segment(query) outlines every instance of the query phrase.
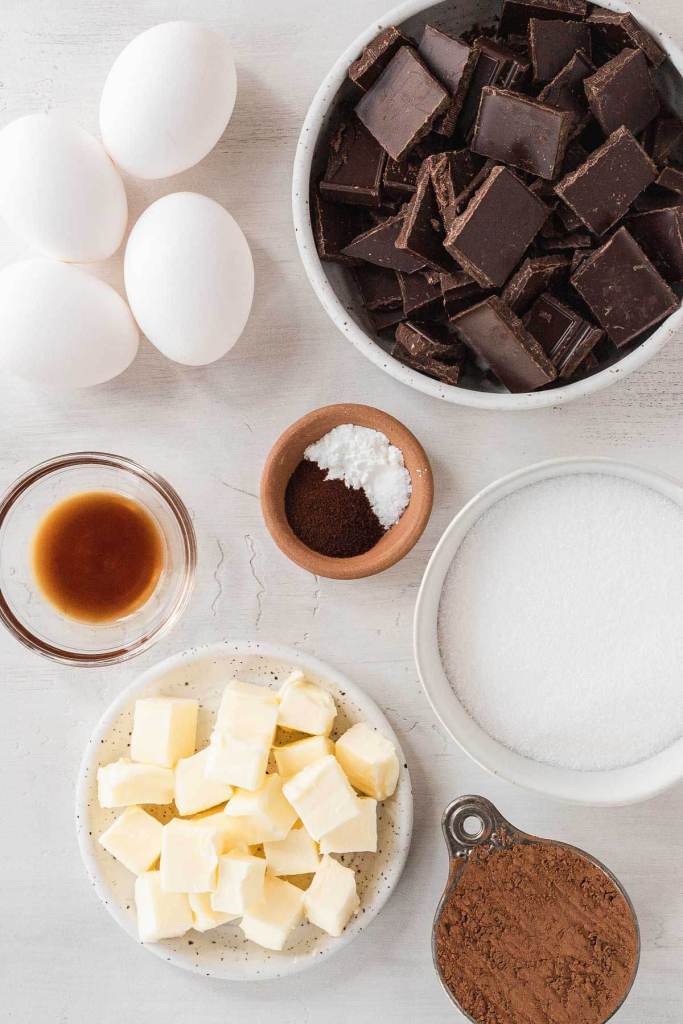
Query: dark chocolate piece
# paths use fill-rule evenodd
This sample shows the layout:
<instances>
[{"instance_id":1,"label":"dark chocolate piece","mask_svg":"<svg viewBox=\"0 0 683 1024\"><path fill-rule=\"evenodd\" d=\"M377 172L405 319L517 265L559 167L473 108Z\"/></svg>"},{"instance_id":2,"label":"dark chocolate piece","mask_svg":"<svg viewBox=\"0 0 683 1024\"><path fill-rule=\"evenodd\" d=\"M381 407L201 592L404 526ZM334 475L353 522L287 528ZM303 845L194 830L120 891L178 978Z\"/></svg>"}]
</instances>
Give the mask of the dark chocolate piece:
<instances>
[{"instance_id":1,"label":"dark chocolate piece","mask_svg":"<svg viewBox=\"0 0 683 1024\"><path fill-rule=\"evenodd\" d=\"M529 20L533 17L547 20L554 19L584 19L588 12L588 0L504 0L500 28L501 35L518 34L524 34L527 30Z\"/></svg>"},{"instance_id":2,"label":"dark chocolate piece","mask_svg":"<svg viewBox=\"0 0 683 1024\"><path fill-rule=\"evenodd\" d=\"M546 238L539 239L539 246L545 252L553 254L559 254L567 252L571 252L577 249L590 249L593 245L593 238L591 234L585 231L576 231L569 234L562 234Z\"/></svg>"},{"instance_id":3,"label":"dark chocolate piece","mask_svg":"<svg viewBox=\"0 0 683 1024\"><path fill-rule=\"evenodd\" d=\"M460 382L465 362L466 352L463 345L441 328L436 325L425 326L411 322L406 322L399 325L396 331L396 343L391 353L393 357L413 369L449 385L456 385Z\"/></svg>"},{"instance_id":4,"label":"dark chocolate piece","mask_svg":"<svg viewBox=\"0 0 683 1024\"><path fill-rule=\"evenodd\" d=\"M573 131L579 131L585 126L590 114L583 84L585 79L594 73L595 67L584 52L577 51L567 64L545 87L539 94L538 100L547 105L570 113L574 119Z\"/></svg>"},{"instance_id":5,"label":"dark chocolate piece","mask_svg":"<svg viewBox=\"0 0 683 1024\"><path fill-rule=\"evenodd\" d=\"M564 203L560 201L558 204L555 212L565 231L569 233L573 233L583 228L583 223L576 213Z\"/></svg>"},{"instance_id":6,"label":"dark chocolate piece","mask_svg":"<svg viewBox=\"0 0 683 1024\"><path fill-rule=\"evenodd\" d=\"M557 76L580 49L590 59L591 51L591 38L590 31L586 23L581 21L545 20L531 18L529 22L529 48L536 82L543 83L549 82Z\"/></svg>"},{"instance_id":7,"label":"dark chocolate piece","mask_svg":"<svg viewBox=\"0 0 683 1024\"><path fill-rule=\"evenodd\" d=\"M440 275L440 283L444 306L447 315L452 316L486 297L486 291L464 271L457 271L452 273Z\"/></svg>"},{"instance_id":8,"label":"dark chocolate piece","mask_svg":"<svg viewBox=\"0 0 683 1024\"><path fill-rule=\"evenodd\" d=\"M444 245L466 272L486 289L502 287L543 225L549 214L548 207L524 185L514 173L504 167L495 167L463 213L452 222Z\"/></svg>"},{"instance_id":9,"label":"dark chocolate piece","mask_svg":"<svg viewBox=\"0 0 683 1024\"><path fill-rule=\"evenodd\" d=\"M572 115L526 96L494 87L484 87L471 148L476 153L505 163L551 181L560 173L573 123Z\"/></svg>"},{"instance_id":10,"label":"dark chocolate piece","mask_svg":"<svg viewBox=\"0 0 683 1024\"><path fill-rule=\"evenodd\" d=\"M623 126L627 128L636 136L660 113L660 103L653 84L649 67L642 50L625 49L591 76L585 79L584 86L591 110L606 136Z\"/></svg>"},{"instance_id":11,"label":"dark chocolate piece","mask_svg":"<svg viewBox=\"0 0 683 1024\"><path fill-rule=\"evenodd\" d=\"M350 65L348 74L350 79L363 91L367 91L375 82L400 47L406 45L411 45L411 40L407 37L396 27L391 26L383 31L368 44L359 58Z\"/></svg>"},{"instance_id":12,"label":"dark chocolate piece","mask_svg":"<svg viewBox=\"0 0 683 1024\"><path fill-rule=\"evenodd\" d=\"M455 268L452 259L444 248L445 229L440 216L428 167L422 167L415 194L406 208L402 226L396 241L396 247L420 260L426 265L438 271L447 272Z\"/></svg>"},{"instance_id":13,"label":"dark chocolate piece","mask_svg":"<svg viewBox=\"0 0 683 1024\"><path fill-rule=\"evenodd\" d=\"M381 309L395 309L402 306L402 294L397 273L371 264L364 264L354 270L353 275L359 290L363 304L367 309L373 311Z\"/></svg>"},{"instance_id":14,"label":"dark chocolate piece","mask_svg":"<svg viewBox=\"0 0 683 1024\"><path fill-rule=\"evenodd\" d=\"M496 86L512 90L519 88L530 74L531 64L529 60L498 42L481 37L475 43L470 57L471 67L468 74L469 86L457 124L458 135L462 141L467 140L476 121L481 99L482 89L487 86Z\"/></svg>"},{"instance_id":15,"label":"dark chocolate piece","mask_svg":"<svg viewBox=\"0 0 683 1024\"><path fill-rule=\"evenodd\" d=\"M343 251L344 255L383 267L408 273L414 272L424 267L424 261L407 252L397 249L395 243L403 225L404 211L386 220L357 237Z\"/></svg>"},{"instance_id":16,"label":"dark chocolate piece","mask_svg":"<svg viewBox=\"0 0 683 1024\"><path fill-rule=\"evenodd\" d=\"M592 250L576 249L572 257L570 272L570 277L574 274L578 268L592 253Z\"/></svg>"},{"instance_id":17,"label":"dark chocolate piece","mask_svg":"<svg viewBox=\"0 0 683 1024\"><path fill-rule=\"evenodd\" d=\"M462 201L463 192L473 180L480 170L483 162L481 158L465 149L430 156L425 161L424 166L429 172L438 209L446 231L459 211L457 207Z\"/></svg>"},{"instance_id":18,"label":"dark chocolate piece","mask_svg":"<svg viewBox=\"0 0 683 1024\"><path fill-rule=\"evenodd\" d=\"M401 201L409 200L416 190L417 179L423 160L418 147L410 153L402 161L397 162L390 158L386 161L383 180L383 187L385 195Z\"/></svg>"},{"instance_id":19,"label":"dark chocolate piece","mask_svg":"<svg viewBox=\"0 0 683 1024\"><path fill-rule=\"evenodd\" d=\"M513 393L533 391L550 383L557 378L557 371L537 341L527 332L519 318L497 297L491 296L478 305L464 311L450 321L460 338L481 359L489 366L504 385Z\"/></svg>"},{"instance_id":20,"label":"dark chocolate piece","mask_svg":"<svg viewBox=\"0 0 683 1024\"><path fill-rule=\"evenodd\" d=\"M587 22L597 41L609 52L617 54L625 47L636 47L641 49L652 65L659 66L666 60L666 54L649 33L645 31L632 14L611 11L596 6L588 17Z\"/></svg>"},{"instance_id":21,"label":"dark chocolate piece","mask_svg":"<svg viewBox=\"0 0 683 1024\"><path fill-rule=\"evenodd\" d=\"M404 46L399 49L375 83L361 99L355 109L357 116L392 159L400 162L410 149L429 132L435 119L444 112L450 101L449 93L431 73L415 50L408 46Z\"/></svg>"},{"instance_id":22,"label":"dark chocolate piece","mask_svg":"<svg viewBox=\"0 0 683 1024\"><path fill-rule=\"evenodd\" d=\"M317 249L321 260L349 265L355 265L358 261L344 254L343 249L356 237L368 228L368 214L365 208L328 202L321 197L316 189L311 194L311 210L312 226Z\"/></svg>"},{"instance_id":23,"label":"dark chocolate piece","mask_svg":"<svg viewBox=\"0 0 683 1024\"><path fill-rule=\"evenodd\" d=\"M683 122L676 117L661 117L650 125L646 134L653 128L651 146L648 150L656 163L662 165L669 161L679 162L683 161Z\"/></svg>"},{"instance_id":24,"label":"dark chocolate piece","mask_svg":"<svg viewBox=\"0 0 683 1024\"><path fill-rule=\"evenodd\" d=\"M322 196L330 201L368 206L379 206L381 201L381 183L386 156L376 141L356 118L352 117L347 121L339 124L331 141L326 171L319 185Z\"/></svg>"},{"instance_id":25,"label":"dark chocolate piece","mask_svg":"<svg viewBox=\"0 0 683 1024\"><path fill-rule=\"evenodd\" d=\"M443 296L440 283L440 275L434 271L426 271L409 275L405 274L399 274L399 280L403 309L407 317L414 317L421 319L443 318L444 312Z\"/></svg>"},{"instance_id":26,"label":"dark chocolate piece","mask_svg":"<svg viewBox=\"0 0 683 1024\"><path fill-rule=\"evenodd\" d=\"M657 325L679 308L679 300L628 231L622 227L598 250L581 265L571 279L572 284L617 347L622 348L647 330Z\"/></svg>"},{"instance_id":27,"label":"dark chocolate piece","mask_svg":"<svg viewBox=\"0 0 683 1024\"><path fill-rule=\"evenodd\" d=\"M577 312L567 306L550 293L545 293L537 299L530 311L524 319L524 325L529 333L539 342L557 370L559 377L564 380L570 379L604 335L604 331L586 320Z\"/></svg>"},{"instance_id":28,"label":"dark chocolate piece","mask_svg":"<svg viewBox=\"0 0 683 1024\"><path fill-rule=\"evenodd\" d=\"M597 235L603 234L625 215L634 199L657 178L657 168L645 151L626 128L621 128L614 132L603 146L590 156L586 162L555 186L556 192L565 203L573 209L587 227Z\"/></svg>"},{"instance_id":29,"label":"dark chocolate piece","mask_svg":"<svg viewBox=\"0 0 683 1024\"><path fill-rule=\"evenodd\" d=\"M501 298L517 316L523 316L539 296L567 279L570 271L570 263L568 257L561 255L544 257L529 258L524 261L519 269L509 281L502 293Z\"/></svg>"},{"instance_id":30,"label":"dark chocolate piece","mask_svg":"<svg viewBox=\"0 0 683 1024\"><path fill-rule=\"evenodd\" d=\"M683 206L676 206L635 214L627 219L626 226L637 242L662 276L670 283L679 283L683 281Z\"/></svg>"},{"instance_id":31,"label":"dark chocolate piece","mask_svg":"<svg viewBox=\"0 0 683 1024\"><path fill-rule=\"evenodd\" d=\"M434 128L439 133L448 136L452 134L463 104L474 68L470 59L471 47L460 40L450 36L431 25L426 25L418 50L420 54L430 69L448 90L451 98L445 113L435 123Z\"/></svg>"},{"instance_id":32,"label":"dark chocolate piece","mask_svg":"<svg viewBox=\"0 0 683 1024\"><path fill-rule=\"evenodd\" d=\"M380 334L386 331L393 330L398 324L406 319L402 306L394 309L390 309L373 311L368 311L368 316L375 332Z\"/></svg>"},{"instance_id":33,"label":"dark chocolate piece","mask_svg":"<svg viewBox=\"0 0 683 1024\"><path fill-rule=\"evenodd\" d=\"M683 195L683 170L670 166L663 168L656 182L656 185L667 190Z\"/></svg>"}]
</instances>

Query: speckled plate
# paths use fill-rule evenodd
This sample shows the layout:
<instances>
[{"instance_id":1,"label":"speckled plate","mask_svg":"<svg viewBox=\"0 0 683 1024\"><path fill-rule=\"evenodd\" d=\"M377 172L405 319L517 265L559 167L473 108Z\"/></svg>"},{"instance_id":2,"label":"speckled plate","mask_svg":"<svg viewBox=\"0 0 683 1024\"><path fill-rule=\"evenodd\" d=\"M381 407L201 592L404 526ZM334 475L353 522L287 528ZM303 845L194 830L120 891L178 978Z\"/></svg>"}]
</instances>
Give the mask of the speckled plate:
<instances>
[{"instance_id":1,"label":"speckled plate","mask_svg":"<svg viewBox=\"0 0 683 1024\"><path fill-rule=\"evenodd\" d=\"M378 854L345 855L339 859L356 870L361 907L341 937L335 940L310 924L301 925L282 953L265 950L245 939L236 922L205 933L191 931L181 938L143 946L166 961L199 974L231 980L256 980L277 978L313 967L358 936L381 910L398 882L409 851L412 827L413 805L410 777L396 736L378 706L346 677L313 657L286 646L256 642L225 642L181 653L154 666L131 684L108 709L94 731L86 749L80 770L76 798L76 825L81 854L96 893L119 925L138 943L133 894L135 877L106 852L96 840L120 811L101 809L97 803L96 782L97 768L128 753L134 703L139 697L161 695L192 697L199 700L198 747L206 744L225 683L232 677L276 687L296 667L331 693L337 703L338 715L333 738L357 722L365 720L397 744L402 770L395 795L378 806Z\"/></svg>"}]
</instances>

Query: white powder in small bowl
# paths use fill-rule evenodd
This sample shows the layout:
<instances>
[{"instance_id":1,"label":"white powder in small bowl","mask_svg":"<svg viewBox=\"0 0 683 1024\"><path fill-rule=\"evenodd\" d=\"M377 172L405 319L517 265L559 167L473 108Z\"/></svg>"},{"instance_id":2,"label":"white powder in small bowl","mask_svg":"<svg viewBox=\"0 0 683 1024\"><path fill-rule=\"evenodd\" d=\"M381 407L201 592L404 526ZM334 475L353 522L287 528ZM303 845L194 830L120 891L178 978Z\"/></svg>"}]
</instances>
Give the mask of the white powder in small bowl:
<instances>
[{"instance_id":1,"label":"white powder in small bowl","mask_svg":"<svg viewBox=\"0 0 683 1024\"><path fill-rule=\"evenodd\" d=\"M444 670L459 698L473 718L491 736L514 751L540 762L578 770L607 770L635 764L663 750L683 736L683 509L672 501L638 484L605 474L575 474L531 485L498 502L476 523L464 539L445 579L439 611L438 636Z\"/></svg>"}]
</instances>

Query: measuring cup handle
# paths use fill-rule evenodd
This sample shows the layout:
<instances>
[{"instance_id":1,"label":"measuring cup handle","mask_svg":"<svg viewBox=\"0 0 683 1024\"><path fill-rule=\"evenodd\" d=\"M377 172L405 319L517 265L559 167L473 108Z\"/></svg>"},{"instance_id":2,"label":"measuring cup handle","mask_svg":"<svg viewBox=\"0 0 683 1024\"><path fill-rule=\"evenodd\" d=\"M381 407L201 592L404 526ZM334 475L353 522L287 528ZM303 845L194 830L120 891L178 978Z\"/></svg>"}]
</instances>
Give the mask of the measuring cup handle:
<instances>
[{"instance_id":1,"label":"measuring cup handle","mask_svg":"<svg viewBox=\"0 0 683 1024\"><path fill-rule=\"evenodd\" d=\"M495 806L485 798L477 795L469 795L458 798L447 807L442 818L442 828L451 859L467 857L473 848L495 843L503 829L510 827Z\"/></svg>"}]
</instances>

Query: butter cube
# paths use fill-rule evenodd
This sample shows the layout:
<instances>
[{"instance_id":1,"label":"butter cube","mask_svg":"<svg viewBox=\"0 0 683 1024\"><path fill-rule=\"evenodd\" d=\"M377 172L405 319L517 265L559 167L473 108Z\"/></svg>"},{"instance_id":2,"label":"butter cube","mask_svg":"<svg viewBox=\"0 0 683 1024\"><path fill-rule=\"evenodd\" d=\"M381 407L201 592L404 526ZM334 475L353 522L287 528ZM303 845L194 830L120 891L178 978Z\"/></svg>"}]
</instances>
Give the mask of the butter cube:
<instances>
[{"instance_id":1,"label":"butter cube","mask_svg":"<svg viewBox=\"0 0 683 1024\"><path fill-rule=\"evenodd\" d=\"M282 727L301 732L325 736L329 736L336 716L336 707L332 696L320 687L306 680L302 672L296 671L289 676L280 689L280 702L278 724Z\"/></svg>"},{"instance_id":2,"label":"butter cube","mask_svg":"<svg viewBox=\"0 0 683 1024\"><path fill-rule=\"evenodd\" d=\"M377 801L369 797L359 797L358 802L361 813L358 817L340 826L323 836L320 841L320 853L325 854L336 853L377 852Z\"/></svg>"},{"instance_id":3,"label":"butter cube","mask_svg":"<svg viewBox=\"0 0 683 1024\"><path fill-rule=\"evenodd\" d=\"M295 875L316 872L320 860L317 845L304 828L300 827L291 830L285 839L278 841L264 843L264 849L268 870L273 875Z\"/></svg>"},{"instance_id":4,"label":"butter cube","mask_svg":"<svg viewBox=\"0 0 683 1024\"><path fill-rule=\"evenodd\" d=\"M237 790L225 809L225 816L232 818L247 818L260 838L252 839L249 845L266 841L282 840L287 836L298 816L283 794L283 781L278 774L267 774L262 785L256 791Z\"/></svg>"},{"instance_id":5,"label":"butter cube","mask_svg":"<svg viewBox=\"0 0 683 1024\"><path fill-rule=\"evenodd\" d=\"M259 740L254 741L237 738L225 731L215 729L212 734L205 770L208 779L244 789L251 790L258 789L264 781L271 746Z\"/></svg>"},{"instance_id":6,"label":"butter cube","mask_svg":"<svg viewBox=\"0 0 683 1024\"><path fill-rule=\"evenodd\" d=\"M138 806L129 806L99 838L99 843L113 856L129 870L138 875L145 873L153 867L160 856L163 827L161 823Z\"/></svg>"},{"instance_id":7,"label":"butter cube","mask_svg":"<svg viewBox=\"0 0 683 1024\"><path fill-rule=\"evenodd\" d=\"M175 801L178 812L181 816L191 815L224 803L231 797L233 791L231 786L221 782L207 778L205 774L209 749L208 747L188 758L182 758L177 762L175 774Z\"/></svg>"},{"instance_id":8,"label":"butter cube","mask_svg":"<svg viewBox=\"0 0 683 1024\"><path fill-rule=\"evenodd\" d=\"M198 704L196 700L173 698L147 698L136 701L131 742L131 759L136 762L173 768L179 759L191 756L195 751Z\"/></svg>"},{"instance_id":9,"label":"butter cube","mask_svg":"<svg viewBox=\"0 0 683 1024\"><path fill-rule=\"evenodd\" d=\"M354 872L340 864L328 855L324 855L319 867L310 886L304 895L305 912L309 921L334 937L340 936L351 918L358 909L359 903Z\"/></svg>"},{"instance_id":10,"label":"butter cube","mask_svg":"<svg viewBox=\"0 0 683 1024\"><path fill-rule=\"evenodd\" d=\"M284 778L288 778L296 774L309 764L320 758L334 753L334 744L328 737L313 735L286 745L274 748L273 752L279 774Z\"/></svg>"},{"instance_id":11,"label":"butter cube","mask_svg":"<svg viewBox=\"0 0 683 1024\"><path fill-rule=\"evenodd\" d=\"M239 915L235 915L214 911L211 906L211 893L193 893L188 895L192 916L194 931L205 932L234 920Z\"/></svg>"},{"instance_id":12,"label":"butter cube","mask_svg":"<svg viewBox=\"0 0 683 1024\"><path fill-rule=\"evenodd\" d=\"M234 679L226 686L216 720L216 729L220 732L227 732L238 739L261 742L268 747L272 746L278 717L278 694L267 687L242 682Z\"/></svg>"},{"instance_id":13,"label":"butter cube","mask_svg":"<svg viewBox=\"0 0 683 1024\"><path fill-rule=\"evenodd\" d=\"M291 932L301 923L303 916L304 893L295 886L281 879L266 874L263 897L260 902L250 907L249 911L243 915L240 927L247 938L263 947L274 950L282 950Z\"/></svg>"},{"instance_id":14,"label":"butter cube","mask_svg":"<svg viewBox=\"0 0 683 1024\"><path fill-rule=\"evenodd\" d=\"M379 801L386 799L394 793L399 778L399 763L396 751L392 743L378 732L365 723L360 723L351 727L336 743L335 750L337 758L352 785L365 794Z\"/></svg>"},{"instance_id":15,"label":"butter cube","mask_svg":"<svg viewBox=\"0 0 683 1024\"><path fill-rule=\"evenodd\" d=\"M263 898L266 863L263 858L253 856L245 849L235 849L219 858L218 886L210 897L212 910L239 916L245 912L251 905L256 904Z\"/></svg>"},{"instance_id":16,"label":"butter cube","mask_svg":"<svg viewBox=\"0 0 683 1024\"><path fill-rule=\"evenodd\" d=\"M218 860L218 840L215 830L201 821L195 821L175 818L163 828L160 867L162 888L167 892L184 893L201 893L213 891L216 887Z\"/></svg>"},{"instance_id":17,"label":"butter cube","mask_svg":"<svg viewBox=\"0 0 683 1024\"><path fill-rule=\"evenodd\" d=\"M192 913L187 895L166 892L161 887L160 871L151 871L137 877L135 883L135 898L139 938L143 942L157 942L163 939L179 937L185 934L193 925Z\"/></svg>"},{"instance_id":18,"label":"butter cube","mask_svg":"<svg viewBox=\"0 0 683 1024\"><path fill-rule=\"evenodd\" d=\"M284 795L301 819L305 828L313 839L318 840L324 835L360 815L357 797L335 757L330 754L314 762L285 782L283 789Z\"/></svg>"},{"instance_id":19,"label":"butter cube","mask_svg":"<svg viewBox=\"0 0 683 1024\"><path fill-rule=\"evenodd\" d=\"M121 758L117 761L99 768L97 772L99 806L113 808L141 804L165 805L172 803L174 796L174 773L172 769L132 762L127 758Z\"/></svg>"}]
</instances>

